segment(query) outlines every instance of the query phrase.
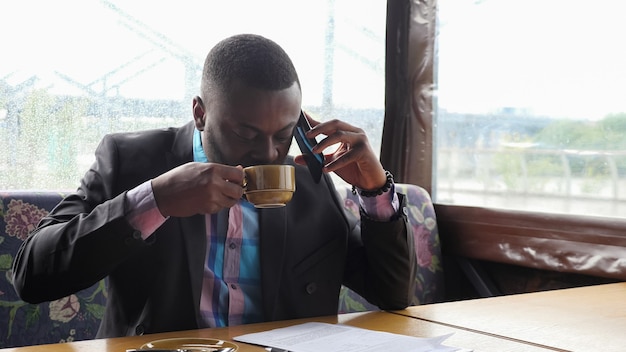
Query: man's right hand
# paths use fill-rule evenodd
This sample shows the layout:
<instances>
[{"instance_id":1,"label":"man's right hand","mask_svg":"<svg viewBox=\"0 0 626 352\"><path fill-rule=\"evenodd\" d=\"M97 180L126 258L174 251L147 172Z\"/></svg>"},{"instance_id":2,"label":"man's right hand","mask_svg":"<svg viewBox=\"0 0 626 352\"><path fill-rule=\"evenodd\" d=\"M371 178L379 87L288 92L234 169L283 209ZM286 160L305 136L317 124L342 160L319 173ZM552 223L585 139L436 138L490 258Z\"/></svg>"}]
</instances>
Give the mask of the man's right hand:
<instances>
[{"instance_id":1,"label":"man's right hand","mask_svg":"<svg viewBox=\"0 0 626 352\"><path fill-rule=\"evenodd\" d=\"M236 167L213 163L206 163L190 162L173 169L159 176L152 180L152 188L157 205L163 217L186 217L198 214L206 214L215 213L224 208L232 207L243 196L243 186L244 172L241 166Z\"/></svg>"}]
</instances>

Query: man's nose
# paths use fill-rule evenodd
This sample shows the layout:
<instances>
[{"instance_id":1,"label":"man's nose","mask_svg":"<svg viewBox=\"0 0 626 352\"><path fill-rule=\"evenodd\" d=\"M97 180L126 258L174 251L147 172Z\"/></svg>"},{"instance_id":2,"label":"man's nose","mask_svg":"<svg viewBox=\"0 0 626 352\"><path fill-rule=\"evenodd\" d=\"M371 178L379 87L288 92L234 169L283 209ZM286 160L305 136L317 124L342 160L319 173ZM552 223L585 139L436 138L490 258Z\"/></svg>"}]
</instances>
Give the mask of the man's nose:
<instances>
[{"instance_id":1,"label":"man's nose","mask_svg":"<svg viewBox=\"0 0 626 352\"><path fill-rule=\"evenodd\" d=\"M273 163L278 159L279 153L278 146L272 138L266 138L256 145L254 150L252 154L254 158L263 164L269 164Z\"/></svg>"}]
</instances>

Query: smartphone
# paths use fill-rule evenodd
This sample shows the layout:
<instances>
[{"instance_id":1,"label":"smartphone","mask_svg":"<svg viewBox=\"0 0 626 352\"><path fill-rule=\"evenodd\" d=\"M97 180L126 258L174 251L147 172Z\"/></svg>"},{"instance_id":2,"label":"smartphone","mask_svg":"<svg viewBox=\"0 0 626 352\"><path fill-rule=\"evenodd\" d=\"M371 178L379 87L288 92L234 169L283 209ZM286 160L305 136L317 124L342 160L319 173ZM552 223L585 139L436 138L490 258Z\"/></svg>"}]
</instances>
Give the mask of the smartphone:
<instances>
[{"instance_id":1,"label":"smartphone","mask_svg":"<svg viewBox=\"0 0 626 352\"><path fill-rule=\"evenodd\" d=\"M306 132L310 130L311 127L303 112L301 110L298 122L295 128L294 136L303 155L311 175L316 183L319 183L322 174L322 170L324 163L324 157L322 153L313 153L312 150L317 143L315 139L306 137Z\"/></svg>"}]
</instances>

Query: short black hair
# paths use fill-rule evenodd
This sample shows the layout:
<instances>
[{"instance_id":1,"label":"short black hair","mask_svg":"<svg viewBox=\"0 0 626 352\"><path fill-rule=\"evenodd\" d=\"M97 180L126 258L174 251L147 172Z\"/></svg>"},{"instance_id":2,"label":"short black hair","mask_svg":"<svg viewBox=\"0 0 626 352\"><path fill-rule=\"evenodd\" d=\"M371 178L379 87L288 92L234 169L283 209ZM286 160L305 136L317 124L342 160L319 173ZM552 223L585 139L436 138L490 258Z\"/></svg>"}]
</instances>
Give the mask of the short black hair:
<instances>
[{"instance_id":1,"label":"short black hair","mask_svg":"<svg viewBox=\"0 0 626 352\"><path fill-rule=\"evenodd\" d=\"M222 40L211 49L205 60L201 85L202 94L210 94L218 92L224 92L228 94L233 82L240 82L249 87L265 90L280 90L290 88L295 81L301 87L295 67L286 52L275 42L262 36L253 34L238 34Z\"/></svg>"}]
</instances>

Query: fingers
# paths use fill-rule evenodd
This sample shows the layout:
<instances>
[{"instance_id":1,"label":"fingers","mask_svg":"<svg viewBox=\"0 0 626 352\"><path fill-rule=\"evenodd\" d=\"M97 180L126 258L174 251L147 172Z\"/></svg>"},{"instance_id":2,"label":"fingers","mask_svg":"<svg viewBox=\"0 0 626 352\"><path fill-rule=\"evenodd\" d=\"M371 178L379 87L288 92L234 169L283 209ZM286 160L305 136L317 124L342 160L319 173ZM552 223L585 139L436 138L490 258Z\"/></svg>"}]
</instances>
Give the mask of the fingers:
<instances>
[{"instance_id":1,"label":"fingers","mask_svg":"<svg viewBox=\"0 0 626 352\"><path fill-rule=\"evenodd\" d=\"M184 217L202 213L214 213L223 208L232 206L243 196L243 171L241 167L233 167L219 164L205 163L187 163L169 171L152 180L153 193L159 209L164 216L171 216Z\"/></svg>"},{"instance_id":2,"label":"fingers","mask_svg":"<svg viewBox=\"0 0 626 352\"><path fill-rule=\"evenodd\" d=\"M244 177L243 167L241 165L234 167L218 164L213 164L220 168L219 176L223 179L230 183L237 185L242 185Z\"/></svg>"},{"instance_id":3,"label":"fingers","mask_svg":"<svg viewBox=\"0 0 626 352\"><path fill-rule=\"evenodd\" d=\"M298 155L294 157L294 162L299 165L306 165L306 163L305 159L303 155Z\"/></svg>"},{"instance_id":4,"label":"fingers","mask_svg":"<svg viewBox=\"0 0 626 352\"><path fill-rule=\"evenodd\" d=\"M303 111L302 111L304 114L306 118L311 126L312 127L314 127L320 124L320 122L312 118L307 112Z\"/></svg>"},{"instance_id":5,"label":"fingers","mask_svg":"<svg viewBox=\"0 0 626 352\"><path fill-rule=\"evenodd\" d=\"M313 149L313 153L322 153L326 150L324 172L334 172L347 182L363 189L375 189L386 182L384 170L378 158L372 149L364 130L339 120L332 120L324 122L317 122L306 115L313 127L306 135L311 139L324 134L325 138L320 138L317 145ZM302 159L296 159L296 163L301 163Z\"/></svg>"},{"instance_id":6,"label":"fingers","mask_svg":"<svg viewBox=\"0 0 626 352\"><path fill-rule=\"evenodd\" d=\"M335 151L325 156L326 160L325 171L330 172L340 169L352 163L361 163L376 157L371 148L365 132L361 129L339 120L332 120L327 122L321 123L311 130L310 134L316 136L322 134L326 135L326 138L320 140L313 150L313 152L319 153L335 145L340 145Z\"/></svg>"},{"instance_id":7,"label":"fingers","mask_svg":"<svg viewBox=\"0 0 626 352\"><path fill-rule=\"evenodd\" d=\"M319 153L336 144L343 143L349 145L356 145L362 143L368 143L366 133L362 129L349 124L343 121L335 119L324 122L320 122L312 118L310 115L303 111L312 128L307 134L307 138L315 138L321 135L325 135L326 138L321 139L313 150L314 152Z\"/></svg>"},{"instance_id":8,"label":"fingers","mask_svg":"<svg viewBox=\"0 0 626 352\"><path fill-rule=\"evenodd\" d=\"M325 164L324 169L328 172L332 172L347 166L351 164L360 162L363 158L363 153L362 149L364 148L363 144L352 147L342 144L336 151L332 153L325 156Z\"/></svg>"},{"instance_id":9,"label":"fingers","mask_svg":"<svg viewBox=\"0 0 626 352\"><path fill-rule=\"evenodd\" d=\"M205 179L197 181L203 185L202 194L209 198L204 203L211 210L207 212L215 212L222 208L234 205L243 195L243 184L244 174L242 166L234 167L218 164L203 164L208 168L201 177Z\"/></svg>"},{"instance_id":10,"label":"fingers","mask_svg":"<svg viewBox=\"0 0 626 352\"><path fill-rule=\"evenodd\" d=\"M313 151L316 152L321 152L327 148L337 144L342 143L348 146L356 146L360 144L368 144L368 140L365 132L361 129L339 120L333 120L321 123L320 123L314 127L307 133L307 137L314 138L319 135L324 135L327 137L320 140Z\"/></svg>"}]
</instances>

